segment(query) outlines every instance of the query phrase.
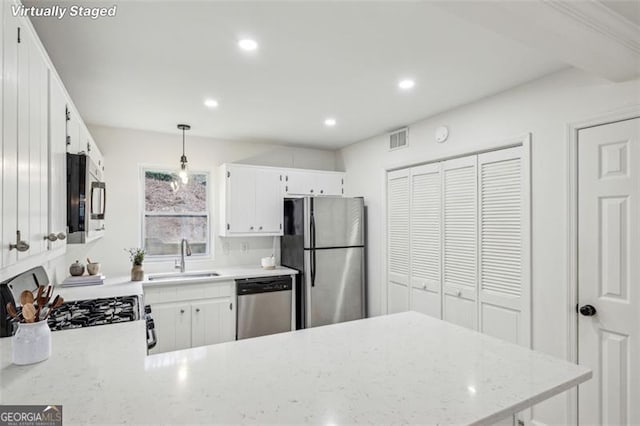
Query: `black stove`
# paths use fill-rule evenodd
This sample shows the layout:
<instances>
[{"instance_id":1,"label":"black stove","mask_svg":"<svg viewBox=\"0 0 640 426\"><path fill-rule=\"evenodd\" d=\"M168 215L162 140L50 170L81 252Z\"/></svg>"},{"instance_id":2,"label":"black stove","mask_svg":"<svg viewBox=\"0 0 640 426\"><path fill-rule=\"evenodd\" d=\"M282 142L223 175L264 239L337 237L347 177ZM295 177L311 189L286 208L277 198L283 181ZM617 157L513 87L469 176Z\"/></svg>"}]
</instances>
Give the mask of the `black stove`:
<instances>
[{"instance_id":1,"label":"black stove","mask_svg":"<svg viewBox=\"0 0 640 426\"><path fill-rule=\"evenodd\" d=\"M54 310L48 319L48 323L51 330L55 331L133 321L140 319L140 313L139 300L138 296L123 296L119 297L112 297L65 302L58 309Z\"/></svg>"}]
</instances>

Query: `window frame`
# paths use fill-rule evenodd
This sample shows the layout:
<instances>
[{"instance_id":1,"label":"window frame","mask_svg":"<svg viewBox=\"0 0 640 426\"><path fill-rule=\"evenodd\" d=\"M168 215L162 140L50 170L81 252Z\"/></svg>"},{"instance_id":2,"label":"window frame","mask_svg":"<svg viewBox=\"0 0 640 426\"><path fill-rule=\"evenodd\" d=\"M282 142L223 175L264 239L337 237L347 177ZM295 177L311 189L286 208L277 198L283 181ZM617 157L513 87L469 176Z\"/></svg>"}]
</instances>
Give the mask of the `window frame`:
<instances>
[{"instance_id":1,"label":"window frame","mask_svg":"<svg viewBox=\"0 0 640 426\"><path fill-rule=\"evenodd\" d=\"M147 216L151 216L160 217L165 216L182 217L206 217L206 224L207 228L206 235L206 249L205 253L195 253L184 259L203 260L213 259L214 253L213 245L212 212L212 183L211 178L212 174L207 170L190 170L189 175L196 174L205 175L207 184L206 198L206 212L202 213L198 212L174 213L166 212L148 212L146 209L146 185L145 187L146 172L157 172L162 173L177 174L176 169L165 165L142 164L139 168L139 194L140 230L139 234L140 238L140 247L146 250L145 242L146 232L146 220ZM160 262L180 259L180 254L158 255L151 255L147 253L145 256L145 261L154 262Z\"/></svg>"}]
</instances>

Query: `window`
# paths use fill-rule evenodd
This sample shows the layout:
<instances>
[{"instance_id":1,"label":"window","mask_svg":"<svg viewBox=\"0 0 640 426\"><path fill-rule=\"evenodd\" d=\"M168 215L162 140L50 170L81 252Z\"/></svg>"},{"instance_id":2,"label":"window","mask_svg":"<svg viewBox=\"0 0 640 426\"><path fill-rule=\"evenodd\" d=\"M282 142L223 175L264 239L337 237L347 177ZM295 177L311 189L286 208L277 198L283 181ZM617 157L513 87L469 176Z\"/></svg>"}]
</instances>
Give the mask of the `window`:
<instances>
[{"instance_id":1,"label":"window","mask_svg":"<svg viewBox=\"0 0 640 426\"><path fill-rule=\"evenodd\" d=\"M142 221L142 233L143 247L150 258L174 257L180 254L180 246L182 239L188 240L194 256L209 254L210 237L209 226L208 173L190 172L188 184L182 184L176 173L170 171L155 169L143 169L144 207Z\"/></svg>"}]
</instances>

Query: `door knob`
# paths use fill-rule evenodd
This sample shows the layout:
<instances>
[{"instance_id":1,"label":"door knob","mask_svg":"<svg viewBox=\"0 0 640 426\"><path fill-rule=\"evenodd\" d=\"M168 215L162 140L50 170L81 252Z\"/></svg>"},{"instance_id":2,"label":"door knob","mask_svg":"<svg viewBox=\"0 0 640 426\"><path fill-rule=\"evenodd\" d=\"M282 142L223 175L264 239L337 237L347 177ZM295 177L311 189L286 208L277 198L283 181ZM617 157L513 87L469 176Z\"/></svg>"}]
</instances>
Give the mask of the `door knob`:
<instances>
[{"instance_id":1,"label":"door knob","mask_svg":"<svg viewBox=\"0 0 640 426\"><path fill-rule=\"evenodd\" d=\"M54 233L51 233L44 237L44 240L47 240L53 242L58 240L58 236Z\"/></svg>"},{"instance_id":2,"label":"door knob","mask_svg":"<svg viewBox=\"0 0 640 426\"><path fill-rule=\"evenodd\" d=\"M65 240L66 238L66 234L61 232L57 234L57 239L60 240Z\"/></svg>"},{"instance_id":3,"label":"door knob","mask_svg":"<svg viewBox=\"0 0 640 426\"><path fill-rule=\"evenodd\" d=\"M586 304L588 305L583 305L583 306L579 308L579 311L582 315L587 316L594 316L597 312L596 308L594 306L590 305Z\"/></svg>"}]
</instances>

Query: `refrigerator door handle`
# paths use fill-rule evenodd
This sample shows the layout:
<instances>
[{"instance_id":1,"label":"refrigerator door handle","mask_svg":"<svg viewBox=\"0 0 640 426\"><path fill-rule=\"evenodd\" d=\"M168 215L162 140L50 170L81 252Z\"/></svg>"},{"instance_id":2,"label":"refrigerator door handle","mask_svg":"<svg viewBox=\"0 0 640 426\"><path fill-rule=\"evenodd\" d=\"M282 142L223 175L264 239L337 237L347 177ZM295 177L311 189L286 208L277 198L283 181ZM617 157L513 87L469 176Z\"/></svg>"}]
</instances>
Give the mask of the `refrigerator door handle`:
<instances>
[{"instance_id":1,"label":"refrigerator door handle","mask_svg":"<svg viewBox=\"0 0 640 426\"><path fill-rule=\"evenodd\" d=\"M315 220L312 211L310 218L311 247L310 260L311 283L311 287L315 287L316 265L316 259L315 242L316 238L315 231Z\"/></svg>"}]
</instances>

